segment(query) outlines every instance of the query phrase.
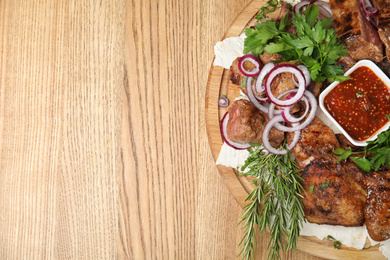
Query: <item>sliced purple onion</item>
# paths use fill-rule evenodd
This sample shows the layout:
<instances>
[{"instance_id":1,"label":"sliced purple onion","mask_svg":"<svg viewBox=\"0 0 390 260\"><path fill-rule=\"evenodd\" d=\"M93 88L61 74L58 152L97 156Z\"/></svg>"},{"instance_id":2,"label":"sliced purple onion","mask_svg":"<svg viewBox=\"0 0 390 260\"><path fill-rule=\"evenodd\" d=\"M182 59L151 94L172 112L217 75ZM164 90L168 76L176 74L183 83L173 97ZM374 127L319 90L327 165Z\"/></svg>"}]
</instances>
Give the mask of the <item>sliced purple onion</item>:
<instances>
[{"instance_id":1,"label":"sliced purple onion","mask_svg":"<svg viewBox=\"0 0 390 260\"><path fill-rule=\"evenodd\" d=\"M246 76L249 77L253 77L259 74L261 69L261 64L259 60L253 55L252 54L248 54L241 57L238 63L238 67L241 72L242 73ZM244 63L247 61L249 61L255 65L255 67L250 71L249 71L244 68Z\"/></svg>"},{"instance_id":2,"label":"sliced purple onion","mask_svg":"<svg viewBox=\"0 0 390 260\"><path fill-rule=\"evenodd\" d=\"M283 110L275 110L276 106L274 103L270 103L269 107L268 108L268 115L269 119L271 119L276 115L280 115L282 111Z\"/></svg>"},{"instance_id":3,"label":"sliced purple onion","mask_svg":"<svg viewBox=\"0 0 390 260\"><path fill-rule=\"evenodd\" d=\"M280 150L273 147L271 145L269 141L269 134L272 128L284 121L282 115L278 115L269 120L263 131L262 139L264 148L268 150L270 152L274 154L282 155L287 153L287 150ZM291 143L287 147L288 151L289 150L293 149L298 142L300 138L301 132L301 130L292 131L294 132L294 137ZM297 128L299 127L299 123L295 123L291 125L294 127Z\"/></svg>"},{"instance_id":4,"label":"sliced purple onion","mask_svg":"<svg viewBox=\"0 0 390 260\"><path fill-rule=\"evenodd\" d=\"M298 65L297 68L300 69L304 76L306 81L306 87L310 85L311 81L310 72L306 66L301 64L302 65Z\"/></svg>"},{"instance_id":5,"label":"sliced purple onion","mask_svg":"<svg viewBox=\"0 0 390 260\"><path fill-rule=\"evenodd\" d=\"M304 122L300 123L300 125L288 127L283 125L279 123L275 123L275 128L281 131L288 132L294 132L298 130L301 130L309 125L312 121L315 118L318 107L318 105L317 101L315 97L311 92L307 91L306 91L304 95L307 98L311 108L309 115L306 118ZM291 91L298 91L296 90L288 90ZM287 91L283 93L281 94L286 94Z\"/></svg>"},{"instance_id":6,"label":"sliced purple onion","mask_svg":"<svg viewBox=\"0 0 390 260\"><path fill-rule=\"evenodd\" d=\"M273 147L270 143L269 136L271 130L275 125L277 123L283 122L283 119L281 115L277 115L268 122L264 128L262 135L262 140L264 148L273 154L282 155L287 153L287 150L281 149L277 149Z\"/></svg>"},{"instance_id":7,"label":"sliced purple onion","mask_svg":"<svg viewBox=\"0 0 390 260\"><path fill-rule=\"evenodd\" d=\"M328 2L320 1L312 1L312 3L316 5L321 9L320 6L325 9L328 14L330 14L329 18L330 17L332 16L332 13L330 5Z\"/></svg>"},{"instance_id":8,"label":"sliced purple onion","mask_svg":"<svg viewBox=\"0 0 390 260\"><path fill-rule=\"evenodd\" d=\"M221 121L220 126L221 135L224 142L231 147L238 150L244 150L248 149L252 147L249 143L244 144L235 142L230 140L227 136L226 129L228 122L229 118L229 114L230 113L226 112Z\"/></svg>"},{"instance_id":9,"label":"sliced purple onion","mask_svg":"<svg viewBox=\"0 0 390 260\"><path fill-rule=\"evenodd\" d=\"M369 0L359 0L359 4L362 12L366 19L376 28L378 27L378 23L377 19L378 11L372 4Z\"/></svg>"},{"instance_id":10,"label":"sliced purple onion","mask_svg":"<svg viewBox=\"0 0 390 260\"><path fill-rule=\"evenodd\" d=\"M226 96L221 96L223 97L220 97L218 101L218 105L221 107L228 107L229 103L229 101Z\"/></svg>"},{"instance_id":11,"label":"sliced purple onion","mask_svg":"<svg viewBox=\"0 0 390 260\"><path fill-rule=\"evenodd\" d=\"M253 92L252 87L252 77L248 77L247 80L246 85L247 95L249 99L255 107L259 109L261 111L265 113L268 113L268 108L263 105L258 101Z\"/></svg>"},{"instance_id":12,"label":"sliced purple onion","mask_svg":"<svg viewBox=\"0 0 390 260\"><path fill-rule=\"evenodd\" d=\"M311 1L302 1L300 2L294 6L294 13L300 13L300 9L303 7L306 7L311 4Z\"/></svg>"},{"instance_id":13,"label":"sliced purple onion","mask_svg":"<svg viewBox=\"0 0 390 260\"><path fill-rule=\"evenodd\" d=\"M263 81L265 77L270 71L271 69L275 67L274 63L270 62L268 62L268 63L264 65L260 72L260 73L257 78L255 85L255 90L257 94L259 94L265 91L265 86L263 85Z\"/></svg>"},{"instance_id":14,"label":"sliced purple onion","mask_svg":"<svg viewBox=\"0 0 390 260\"><path fill-rule=\"evenodd\" d=\"M301 135L301 130L296 130L298 131L294 131L294 137L292 141L287 147L287 149L291 150L292 149L295 147L299 140ZM297 124L292 124L293 127L295 127L299 126L299 123L295 123Z\"/></svg>"},{"instance_id":15,"label":"sliced purple onion","mask_svg":"<svg viewBox=\"0 0 390 260\"><path fill-rule=\"evenodd\" d=\"M301 2L295 5L294 8L294 13L301 13L301 8L303 8L302 11L305 11L309 5L314 4L318 6L319 8L319 14L318 18L321 19L328 18L332 18L332 12L329 3L322 1L301 1Z\"/></svg>"},{"instance_id":16,"label":"sliced purple onion","mask_svg":"<svg viewBox=\"0 0 390 260\"><path fill-rule=\"evenodd\" d=\"M304 76L302 72L296 66L285 64L276 66L272 69L271 70L267 76L265 84L266 89L266 93L270 101L276 105L283 107L294 105L296 103L301 99L305 92L306 88L306 81ZM271 84L274 78L279 74L284 72L288 72L291 73L297 78L298 82L298 90L295 95L295 96L288 100L281 100L275 97L272 93L271 88Z\"/></svg>"},{"instance_id":17,"label":"sliced purple onion","mask_svg":"<svg viewBox=\"0 0 390 260\"><path fill-rule=\"evenodd\" d=\"M310 108L308 99L304 96L303 96L301 100L305 102L306 107L305 111L302 116L301 116L297 118L292 115L291 115L290 111L293 106L291 106L283 108L281 114L285 121L290 124L298 123L304 119L308 113Z\"/></svg>"}]
</instances>

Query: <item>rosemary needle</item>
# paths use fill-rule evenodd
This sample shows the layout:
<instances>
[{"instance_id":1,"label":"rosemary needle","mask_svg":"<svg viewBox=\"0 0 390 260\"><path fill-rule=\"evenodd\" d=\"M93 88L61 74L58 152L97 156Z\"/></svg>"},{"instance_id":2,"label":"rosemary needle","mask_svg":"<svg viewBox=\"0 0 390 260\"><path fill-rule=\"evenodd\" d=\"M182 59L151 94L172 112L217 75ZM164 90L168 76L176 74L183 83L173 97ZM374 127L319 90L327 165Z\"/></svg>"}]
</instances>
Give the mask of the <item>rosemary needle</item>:
<instances>
[{"instance_id":1,"label":"rosemary needle","mask_svg":"<svg viewBox=\"0 0 390 260\"><path fill-rule=\"evenodd\" d=\"M302 186L300 182L301 178L298 174L298 167L294 160L294 156L289 152L284 155L278 155L270 154L264 157L258 145L248 150L250 155L241 169L242 171L247 170L243 175L257 178L253 183L255 188L248 196L246 201L250 201L244 208L244 213L239 224L243 223L244 235L240 243L242 249L239 255L243 255L243 259L254 259L256 247L256 228L261 232L268 229L271 236L268 246L269 252L268 259L280 259L280 249L285 251L295 249L304 218L303 205L300 199ZM288 242L284 246L283 239L285 235Z\"/></svg>"}]
</instances>

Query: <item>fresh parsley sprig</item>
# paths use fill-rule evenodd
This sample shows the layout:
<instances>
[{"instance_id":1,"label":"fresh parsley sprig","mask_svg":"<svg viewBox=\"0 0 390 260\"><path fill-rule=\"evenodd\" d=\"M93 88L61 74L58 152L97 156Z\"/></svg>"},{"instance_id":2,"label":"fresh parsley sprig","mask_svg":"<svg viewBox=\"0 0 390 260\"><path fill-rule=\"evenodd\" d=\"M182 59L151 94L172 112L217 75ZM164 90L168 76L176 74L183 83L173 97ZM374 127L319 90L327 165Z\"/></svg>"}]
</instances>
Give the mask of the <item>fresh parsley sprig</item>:
<instances>
[{"instance_id":1,"label":"fresh parsley sprig","mask_svg":"<svg viewBox=\"0 0 390 260\"><path fill-rule=\"evenodd\" d=\"M346 149L340 148L333 151L335 154L339 155L337 161L345 160L349 158L361 169L366 172L375 171L379 171L380 167L385 165L390 169L390 127L389 129L379 134L375 140L371 141L367 141L367 146L365 146L363 151L355 152L352 151L351 147ZM390 121L390 115L385 115ZM350 156L352 155L361 155L359 156Z\"/></svg>"},{"instance_id":2,"label":"fresh parsley sprig","mask_svg":"<svg viewBox=\"0 0 390 260\"><path fill-rule=\"evenodd\" d=\"M344 81L350 78L343 76L344 72L342 68L334 63L341 57L348 55L346 48L341 43L333 29L328 28L331 22L330 18L318 20L319 10L318 6L314 5L310 5L303 14L296 13L292 21L287 13L281 21L272 21L268 20L256 24L254 28L248 28L244 31L247 37L244 42L244 53L251 53L256 56L262 54L264 51L270 54L278 53L286 60L296 60L308 67L312 80L319 82L327 80L332 81ZM295 26L297 34L293 34L286 31L287 27L292 23Z\"/></svg>"},{"instance_id":3,"label":"fresh parsley sprig","mask_svg":"<svg viewBox=\"0 0 390 260\"><path fill-rule=\"evenodd\" d=\"M270 0L266 3L260 8L258 13L256 17L257 21L262 20L268 17L267 16L267 15L274 12L276 9L281 7L281 1L275 0Z\"/></svg>"},{"instance_id":4,"label":"fresh parsley sprig","mask_svg":"<svg viewBox=\"0 0 390 260\"><path fill-rule=\"evenodd\" d=\"M256 247L256 238L255 234L256 226L260 232L269 230L271 237L268 247L269 251L268 259L280 259L280 250L288 250L295 249L304 218L303 204L300 199L303 196L299 193L302 189L301 178L298 174L298 167L291 152L284 155L280 155L270 154L266 156L261 152L260 147L256 146L253 148L249 149L250 155L241 170L249 170L242 176L251 176L257 178L253 183L255 188L246 199L250 201L244 208L244 213L239 224L244 222L244 236L240 243L243 247L240 253L246 259L251 259L254 255ZM284 247L283 240L284 235L287 237L287 242Z\"/></svg>"}]
</instances>

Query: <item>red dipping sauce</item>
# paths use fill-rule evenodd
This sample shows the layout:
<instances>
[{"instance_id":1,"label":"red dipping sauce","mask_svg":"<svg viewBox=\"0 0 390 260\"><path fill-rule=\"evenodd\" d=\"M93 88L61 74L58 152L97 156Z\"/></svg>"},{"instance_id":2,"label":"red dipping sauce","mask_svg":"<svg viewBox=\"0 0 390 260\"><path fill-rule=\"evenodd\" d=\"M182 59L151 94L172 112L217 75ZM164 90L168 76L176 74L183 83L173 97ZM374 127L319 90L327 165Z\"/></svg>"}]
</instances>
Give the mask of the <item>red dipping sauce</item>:
<instances>
[{"instance_id":1,"label":"red dipping sauce","mask_svg":"<svg viewBox=\"0 0 390 260\"><path fill-rule=\"evenodd\" d=\"M390 89L369 67L363 66L358 68L349 75L352 79L340 83L327 94L324 99L324 106L329 113L344 129L352 138L358 141L363 141L369 138L373 135L389 121L384 114L390 114Z\"/></svg>"}]
</instances>

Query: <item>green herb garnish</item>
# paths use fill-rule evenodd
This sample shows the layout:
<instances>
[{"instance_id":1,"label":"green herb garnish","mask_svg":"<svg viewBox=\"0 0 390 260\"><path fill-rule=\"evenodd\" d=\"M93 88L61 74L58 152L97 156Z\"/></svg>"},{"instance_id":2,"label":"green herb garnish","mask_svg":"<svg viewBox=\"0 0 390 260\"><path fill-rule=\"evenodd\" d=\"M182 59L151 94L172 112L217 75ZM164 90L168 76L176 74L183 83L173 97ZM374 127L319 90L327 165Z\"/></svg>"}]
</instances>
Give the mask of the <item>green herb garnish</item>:
<instances>
[{"instance_id":1,"label":"green herb garnish","mask_svg":"<svg viewBox=\"0 0 390 260\"><path fill-rule=\"evenodd\" d=\"M287 13L281 21L266 21L256 24L254 29L248 27L245 31L246 37L244 44L244 53L251 53L256 56L262 54L264 51L270 54L278 53L286 60L296 60L303 64L309 69L312 80L319 82L327 80L332 81L344 81L350 78L343 76L344 70L339 66L334 64L340 57L348 55L346 48L337 37L334 29L328 29L331 19L329 18L318 20L319 8L315 5L310 5L305 12L305 14L296 14L292 21ZM285 30L292 22L297 29L297 34L291 34Z\"/></svg>"},{"instance_id":2,"label":"green herb garnish","mask_svg":"<svg viewBox=\"0 0 390 260\"><path fill-rule=\"evenodd\" d=\"M243 76L243 78L240 85L238 86L241 88L245 88L246 86L247 76Z\"/></svg>"},{"instance_id":3,"label":"green herb garnish","mask_svg":"<svg viewBox=\"0 0 390 260\"><path fill-rule=\"evenodd\" d=\"M364 151L352 152L351 148L346 149L340 148L333 151L333 153L339 155L337 161L345 160L349 158L361 169L366 172L374 171L378 171L381 166L385 165L390 168L390 127L389 129L379 134L375 140L371 141L367 141L367 146L364 147ZM390 114L385 116L390 120ZM352 155L361 155L359 156L350 156Z\"/></svg>"},{"instance_id":4,"label":"green herb garnish","mask_svg":"<svg viewBox=\"0 0 390 260\"><path fill-rule=\"evenodd\" d=\"M260 156L261 152L259 145L253 148L249 149L250 155L241 170L249 169L243 176L249 176L257 178L254 182L255 188L249 195L247 199L250 203L243 208L245 210L240 223L244 223L244 236L240 243L243 247L240 253L246 259L250 259L254 257L254 252L256 248L256 241L255 232L256 226L261 233L268 229L271 235L271 239L268 245L269 252L268 259L280 259L280 249L287 251L296 248L297 242L304 218L303 204L300 199L302 196L300 193L302 186L300 182L301 178L298 174L299 169L290 151L284 155L280 155L270 154L266 156ZM287 236L287 244L283 246L283 236Z\"/></svg>"},{"instance_id":5,"label":"green herb garnish","mask_svg":"<svg viewBox=\"0 0 390 260\"><path fill-rule=\"evenodd\" d=\"M356 94L357 97L359 98L364 96L364 95L363 91L358 91Z\"/></svg>"},{"instance_id":6,"label":"green herb garnish","mask_svg":"<svg viewBox=\"0 0 390 260\"><path fill-rule=\"evenodd\" d=\"M323 188L327 188L328 187L330 183L326 180L325 183L320 184L321 187Z\"/></svg>"},{"instance_id":7,"label":"green herb garnish","mask_svg":"<svg viewBox=\"0 0 390 260\"><path fill-rule=\"evenodd\" d=\"M311 185L309 188L309 194L312 194L314 190L314 185Z\"/></svg>"},{"instance_id":8,"label":"green herb garnish","mask_svg":"<svg viewBox=\"0 0 390 260\"><path fill-rule=\"evenodd\" d=\"M335 249L340 249L341 247L341 242L337 240L333 237L330 235L328 235L327 238L334 241L333 244Z\"/></svg>"},{"instance_id":9,"label":"green herb garnish","mask_svg":"<svg viewBox=\"0 0 390 260\"><path fill-rule=\"evenodd\" d=\"M281 7L282 2L277 0L270 0L260 8L258 13L256 17L256 18L258 21L267 18L267 15L274 12L276 9Z\"/></svg>"}]
</instances>

